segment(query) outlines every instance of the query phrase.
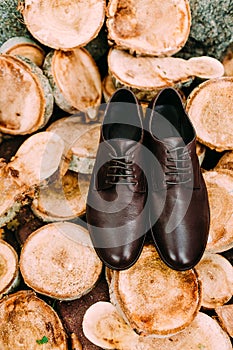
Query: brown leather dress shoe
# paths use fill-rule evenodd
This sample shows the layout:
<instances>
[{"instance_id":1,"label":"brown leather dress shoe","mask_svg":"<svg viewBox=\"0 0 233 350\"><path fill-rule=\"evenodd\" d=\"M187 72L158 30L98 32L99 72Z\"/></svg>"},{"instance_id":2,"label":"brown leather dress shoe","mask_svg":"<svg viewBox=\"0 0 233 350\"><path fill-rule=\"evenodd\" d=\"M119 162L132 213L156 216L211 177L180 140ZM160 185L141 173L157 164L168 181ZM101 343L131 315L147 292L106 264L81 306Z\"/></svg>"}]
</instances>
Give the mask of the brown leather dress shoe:
<instances>
[{"instance_id":1,"label":"brown leather dress shoe","mask_svg":"<svg viewBox=\"0 0 233 350\"><path fill-rule=\"evenodd\" d=\"M87 224L94 247L98 255L105 265L113 269L121 270L126 269L133 265L139 257L144 243L146 230L145 226L147 223L145 206L147 198L147 186L146 177L143 171L144 166L142 153L144 134L141 113L141 109L135 96L128 88L123 88L118 90L113 94L106 107L105 113L101 130L100 142L98 148L87 199L86 212Z\"/></svg>"},{"instance_id":2,"label":"brown leather dress shoe","mask_svg":"<svg viewBox=\"0 0 233 350\"><path fill-rule=\"evenodd\" d=\"M209 228L209 208L208 197L205 183L201 171L196 152L196 136L194 128L184 108L180 97L176 90L172 88L164 88L150 104L146 112L145 127L145 143L151 152L150 158L147 162L151 171L148 188L150 208L150 222L152 234L156 247L163 261L170 267L177 270L186 270L194 267L202 257L207 243Z\"/></svg>"}]
</instances>

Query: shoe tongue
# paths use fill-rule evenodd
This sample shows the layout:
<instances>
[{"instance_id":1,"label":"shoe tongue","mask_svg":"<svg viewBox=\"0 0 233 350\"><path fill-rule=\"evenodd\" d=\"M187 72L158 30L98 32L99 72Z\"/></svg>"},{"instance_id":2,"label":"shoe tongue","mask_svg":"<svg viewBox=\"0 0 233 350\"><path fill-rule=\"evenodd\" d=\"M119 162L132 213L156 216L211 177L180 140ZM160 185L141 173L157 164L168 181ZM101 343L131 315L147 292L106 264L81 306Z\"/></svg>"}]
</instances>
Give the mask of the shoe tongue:
<instances>
[{"instance_id":1,"label":"shoe tongue","mask_svg":"<svg viewBox=\"0 0 233 350\"><path fill-rule=\"evenodd\" d=\"M110 141L111 146L115 149L117 156L125 156L129 149L136 145L137 143L137 141L125 139L122 139L118 138L120 139L115 139Z\"/></svg>"},{"instance_id":2,"label":"shoe tongue","mask_svg":"<svg viewBox=\"0 0 233 350\"><path fill-rule=\"evenodd\" d=\"M166 144L167 148L172 149L178 147L184 147L185 145L184 140L180 137L168 137L170 138L165 138L164 137L163 142Z\"/></svg>"}]
</instances>

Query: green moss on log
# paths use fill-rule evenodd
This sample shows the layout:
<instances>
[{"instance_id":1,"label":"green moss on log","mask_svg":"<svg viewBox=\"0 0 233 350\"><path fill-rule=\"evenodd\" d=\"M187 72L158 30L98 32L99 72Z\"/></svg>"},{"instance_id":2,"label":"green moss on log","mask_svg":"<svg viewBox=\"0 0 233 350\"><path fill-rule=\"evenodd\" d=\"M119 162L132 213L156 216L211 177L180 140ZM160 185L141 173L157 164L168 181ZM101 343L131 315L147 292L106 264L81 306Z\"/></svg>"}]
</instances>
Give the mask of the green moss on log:
<instances>
[{"instance_id":1,"label":"green moss on log","mask_svg":"<svg viewBox=\"0 0 233 350\"><path fill-rule=\"evenodd\" d=\"M23 18L18 8L18 0L1 0L0 3L0 19L1 17L0 24L0 45L1 45L10 38L13 37L18 36L22 36L30 38L32 38L31 34L30 34L25 25L24 22Z\"/></svg>"},{"instance_id":2,"label":"green moss on log","mask_svg":"<svg viewBox=\"0 0 233 350\"><path fill-rule=\"evenodd\" d=\"M221 59L229 45L233 42L233 0L190 0L190 5L192 20L191 28L189 37L184 47L176 56L187 58L195 56L209 55L219 59Z\"/></svg>"}]
</instances>

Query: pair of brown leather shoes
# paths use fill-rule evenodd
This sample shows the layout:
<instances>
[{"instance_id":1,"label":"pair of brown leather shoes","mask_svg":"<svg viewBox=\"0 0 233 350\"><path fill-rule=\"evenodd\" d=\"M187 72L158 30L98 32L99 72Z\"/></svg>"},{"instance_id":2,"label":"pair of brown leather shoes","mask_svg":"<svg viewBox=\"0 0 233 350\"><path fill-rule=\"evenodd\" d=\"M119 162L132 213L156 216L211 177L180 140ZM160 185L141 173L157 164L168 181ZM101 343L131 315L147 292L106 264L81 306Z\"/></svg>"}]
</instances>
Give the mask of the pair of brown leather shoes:
<instances>
[{"instance_id":1,"label":"pair of brown leather shoes","mask_svg":"<svg viewBox=\"0 0 233 350\"><path fill-rule=\"evenodd\" d=\"M145 241L146 233L151 230L156 247L163 261L172 268L178 270L185 270L194 267L203 255L207 242L209 227L209 208L206 187L201 172L196 151L196 137L194 129L185 111L179 95L174 88L166 88L162 90L147 108L145 121L143 117L141 108L133 92L125 87L116 91L107 104L101 131L100 141L89 189L86 210L87 224L93 244L98 255L105 264L112 269L123 270L133 265L139 257Z\"/></svg>"}]
</instances>

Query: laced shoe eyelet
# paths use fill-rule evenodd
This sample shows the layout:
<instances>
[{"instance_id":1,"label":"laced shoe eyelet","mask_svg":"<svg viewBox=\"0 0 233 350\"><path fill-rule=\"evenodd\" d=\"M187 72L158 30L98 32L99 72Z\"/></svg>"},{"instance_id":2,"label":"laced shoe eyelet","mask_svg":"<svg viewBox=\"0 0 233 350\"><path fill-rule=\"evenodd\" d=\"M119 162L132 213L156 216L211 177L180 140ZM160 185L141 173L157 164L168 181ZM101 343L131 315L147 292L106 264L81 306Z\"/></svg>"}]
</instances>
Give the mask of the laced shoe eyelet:
<instances>
[{"instance_id":1,"label":"laced shoe eyelet","mask_svg":"<svg viewBox=\"0 0 233 350\"><path fill-rule=\"evenodd\" d=\"M133 180L136 176L133 174L136 169L133 165L133 161L127 157L121 156L119 157L115 157L111 159L108 163L108 170L106 176L111 178L108 180L108 184L117 184L128 185L133 184L134 186L134 182Z\"/></svg>"}]
</instances>

